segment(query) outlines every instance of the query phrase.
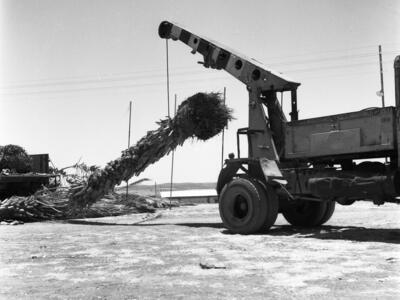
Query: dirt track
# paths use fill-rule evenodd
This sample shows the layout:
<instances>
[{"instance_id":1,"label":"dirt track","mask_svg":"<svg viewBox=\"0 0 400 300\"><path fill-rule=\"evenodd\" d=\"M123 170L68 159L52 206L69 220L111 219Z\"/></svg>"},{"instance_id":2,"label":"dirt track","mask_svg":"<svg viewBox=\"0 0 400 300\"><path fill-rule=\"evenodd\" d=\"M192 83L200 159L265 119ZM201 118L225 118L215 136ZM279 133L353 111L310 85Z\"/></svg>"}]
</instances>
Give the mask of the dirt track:
<instances>
[{"instance_id":1,"label":"dirt track","mask_svg":"<svg viewBox=\"0 0 400 300\"><path fill-rule=\"evenodd\" d=\"M327 226L311 230L291 228L281 217L269 233L250 236L232 235L223 228L219 218L217 205L209 204L161 211L159 218L139 223L145 215L136 215L64 222L53 222L26 224L17 226L0 226L0 299L173 299L256 299L275 298L318 299L323 298L400 299L400 206L388 204L378 208L368 203L360 203L349 207L339 206Z\"/></svg>"}]
</instances>

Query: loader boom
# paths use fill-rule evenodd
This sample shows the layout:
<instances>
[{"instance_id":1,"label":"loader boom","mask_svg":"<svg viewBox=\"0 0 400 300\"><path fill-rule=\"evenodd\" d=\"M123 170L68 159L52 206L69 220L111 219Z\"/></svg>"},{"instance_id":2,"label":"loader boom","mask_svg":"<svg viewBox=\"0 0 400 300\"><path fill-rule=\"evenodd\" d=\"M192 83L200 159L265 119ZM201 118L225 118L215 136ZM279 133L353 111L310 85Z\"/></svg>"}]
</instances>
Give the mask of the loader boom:
<instances>
[{"instance_id":1,"label":"loader boom","mask_svg":"<svg viewBox=\"0 0 400 300\"><path fill-rule=\"evenodd\" d=\"M276 92L291 91L292 97L292 120L297 120L297 103L296 90L300 83L295 82L271 70L269 70L260 63L225 47L218 43L194 34L187 30L175 24L165 21L159 25L159 36L166 39L179 40L190 47L193 54L198 53L202 55L204 60L202 63L204 67L227 71L231 75L246 85L249 92L249 125L243 133L248 135L249 143L249 157L262 158L278 161L283 151L283 125L287 121L276 98ZM266 116L262 107L263 104L267 106L268 112L268 117Z\"/></svg>"},{"instance_id":2,"label":"loader boom","mask_svg":"<svg viewBox=\"0 0 400 300\"><path fill-rule=\"evenodd\" d=\"M204 60L204 68L223 69L246 85L258 88L264 91L288 91L295 90L300 84L289 79L271 70L267 70L262 64L252 59L233 51L218 43L194 34L183 28L166 20L159 25L159 34L161 38L179 40L192 48L193 55L197 52L203 56Z\"/></svg>"}]
</instances>

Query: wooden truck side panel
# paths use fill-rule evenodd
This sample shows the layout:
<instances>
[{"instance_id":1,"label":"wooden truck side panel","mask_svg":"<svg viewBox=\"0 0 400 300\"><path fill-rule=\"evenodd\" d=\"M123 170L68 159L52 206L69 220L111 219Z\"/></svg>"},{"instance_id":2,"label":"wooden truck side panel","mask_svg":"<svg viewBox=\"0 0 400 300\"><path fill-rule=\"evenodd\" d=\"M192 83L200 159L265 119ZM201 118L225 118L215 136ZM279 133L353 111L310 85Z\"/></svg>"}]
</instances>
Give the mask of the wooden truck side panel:
<instances>
[{"instance_id":1,"label":"wooden truck side panel","mask_svg":"<svg viewBox=\"0 0 400 300\"><path fill-rule=\"evenodd\" d=\"M0 200L12 196L12 195L25 196L29 195L33 193L37 190L43 185L49 185L49 178L54 178L57 176L49 174L49 154L36 154L34 155L30 155L32 162L32 169L30 173L22 174L0 174Z\"/></svg>"},{"instance_id":2,"label":"wooden truck side panel","mask_svg":"<svg viewBox=\"0 0 400 300\"><path fill-rule=\"evenodd\" d=\"M396 148L397 137L396 126L396 113L394 107L387 107L383 108L376 108L355 112L290 122L286 124L285 149L285 159L308 159L313 158L338 156L348 154L370 154L375 157L378 153L394 151Z\"/></svg>"}]
</instances>

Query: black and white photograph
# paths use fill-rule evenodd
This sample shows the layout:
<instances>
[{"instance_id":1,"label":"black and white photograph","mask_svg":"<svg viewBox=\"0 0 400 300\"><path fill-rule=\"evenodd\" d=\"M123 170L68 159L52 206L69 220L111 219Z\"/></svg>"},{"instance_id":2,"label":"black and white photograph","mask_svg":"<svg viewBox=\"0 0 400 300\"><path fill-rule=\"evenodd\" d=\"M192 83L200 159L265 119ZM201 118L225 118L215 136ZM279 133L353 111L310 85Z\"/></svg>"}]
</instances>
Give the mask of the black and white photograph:
<instances>
[{"instance_id":1,"label":"black and white photograph","mask_svg":"<svg viewBox=\"0 0 400 300\"><path fill-rule=\"evenodd\" d=\"M94 300L211 299L400 299L400 0L60 0L0 0L0 300L75 299Z\"/></svg>"}]
</instances>

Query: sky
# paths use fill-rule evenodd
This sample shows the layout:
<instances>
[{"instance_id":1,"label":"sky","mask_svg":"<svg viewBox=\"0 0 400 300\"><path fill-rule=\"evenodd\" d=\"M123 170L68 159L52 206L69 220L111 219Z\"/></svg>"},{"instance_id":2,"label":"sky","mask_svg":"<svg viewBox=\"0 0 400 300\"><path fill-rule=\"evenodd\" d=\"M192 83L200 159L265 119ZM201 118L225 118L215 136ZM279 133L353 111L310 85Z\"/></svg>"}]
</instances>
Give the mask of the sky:
<instances>
[{"instance_id":1,"label":"sky","mask_svg":"<svg viewBox=\"0 0 400 300\"><path fill-rule=\"evenodd\" d=\"M166 59L166 43L158 35L158 26L164 20L176 22L198 35L208 37L259 61L271 69L283 73L301 84L298 90L299 118L309 118L360 110L381 105L381 100L375 93L380 90L378 44L382 45L386 105L394 105L393 66L394 57L400 54L400 0L300 0L254 1L132 0L105 1L97 0L0 0L0 145L13 144L21 145L30 153L49 153L52 162L58 169L73 164L80 160L88 164L101 166L118 157L127 146L128 134L129 102L133 101L131 144L140 139L146 132L158 128L155 122L167 116ZM229 152L236 152L236 129L248 126L248 95L245 86L225 72L207 69L196 63L202 59L198 54L193 56L186 44L170 41L169 47L170 90L171 106L175 96L178 104L186 98L198 92L221 91L226 87L226 102L234 111L235 120L230 123L225 134L225 158ZM175 152L174 182L215 182L221 167L221 135L206 142L188 141ZM160 183L170 181L171 155L151 166L139 176ZM284 95L283 109L287 112L290 105L289 96ZM242 153L247 153L244 140L241 144Z\"/></svg>"}]
</instances>

